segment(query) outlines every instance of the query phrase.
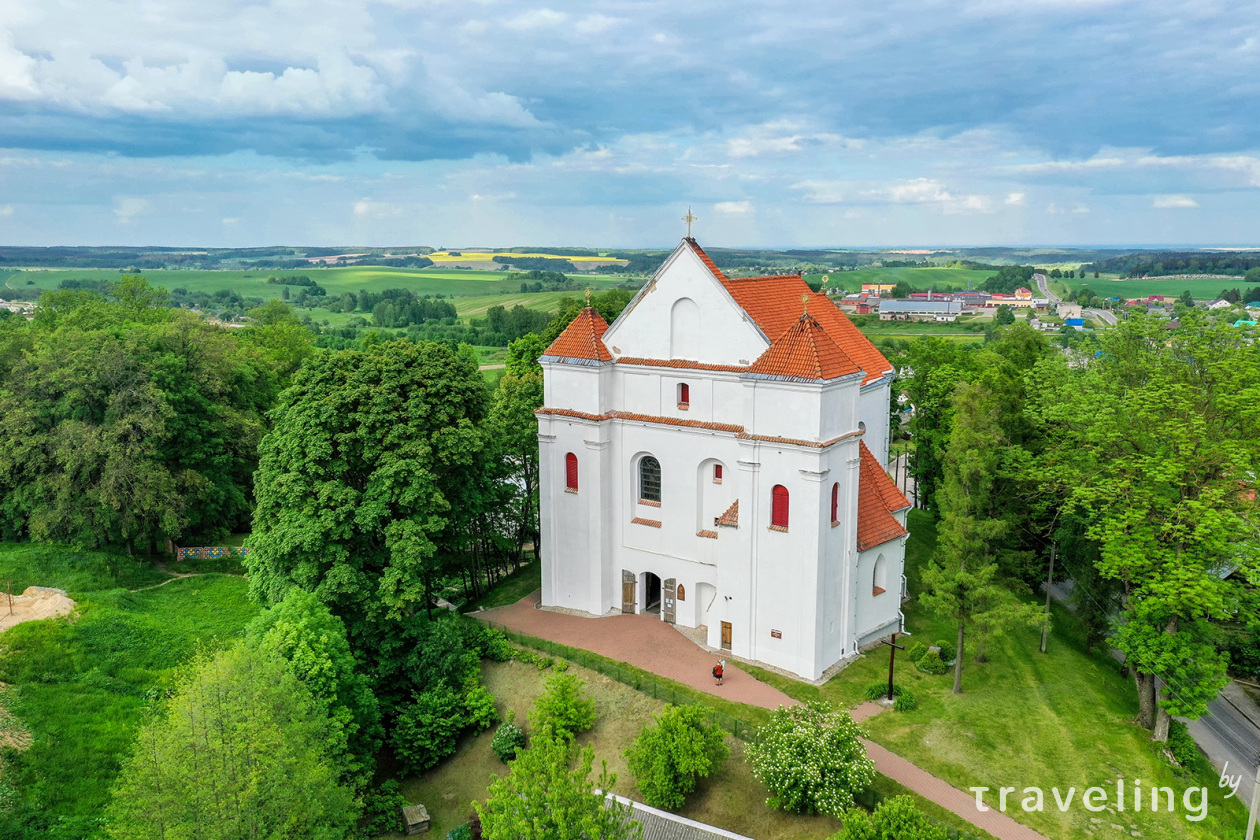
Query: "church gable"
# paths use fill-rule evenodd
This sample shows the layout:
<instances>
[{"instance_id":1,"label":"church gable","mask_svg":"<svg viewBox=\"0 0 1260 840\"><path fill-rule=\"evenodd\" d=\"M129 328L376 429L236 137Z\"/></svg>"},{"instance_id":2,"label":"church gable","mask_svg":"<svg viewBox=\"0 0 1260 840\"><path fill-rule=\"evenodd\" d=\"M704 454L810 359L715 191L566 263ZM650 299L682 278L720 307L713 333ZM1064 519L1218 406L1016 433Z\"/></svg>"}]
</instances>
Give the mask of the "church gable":
<instances>
[{"instance_id":1,"label":"church gable","mask_svg":"<svg viewBox=\"0 0 1260 840\"><path fill-rule=\"evenodd\" d=\"M614 357L659 360L683 360L713 365L747 366L768 348L770 341L723 287L724 276L693 240L684 240L603 336L603 341Z\"/></svg>"}]
</instances>

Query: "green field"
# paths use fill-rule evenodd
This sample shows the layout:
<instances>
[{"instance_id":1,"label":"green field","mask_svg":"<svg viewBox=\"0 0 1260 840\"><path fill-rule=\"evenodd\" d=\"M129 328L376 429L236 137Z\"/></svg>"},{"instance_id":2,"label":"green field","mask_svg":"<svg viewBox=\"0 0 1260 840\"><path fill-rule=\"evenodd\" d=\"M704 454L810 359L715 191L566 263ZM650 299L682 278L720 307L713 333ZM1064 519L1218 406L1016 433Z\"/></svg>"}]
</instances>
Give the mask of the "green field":
<instances>
[{"instance_id":1,"label":"green field","mask_svg":"<svg viewBox=\"0 0 1260 840\"><path fill-rule=\"evenodd\" d=\"M894 284L904 281L916 289L925 290L933 286L966 289L969 280L973 290L995 273L991 271L953 268L910 268L906 267L888 268L881 267L829 273L828 288L841 288L850 292L860 291L863 284ZM823 274L804 275L807 282L821 282Z\"/></svg>"},{"instance_id":2,"label":"green field","mask_svg":"<svg viewBox=\"0 0 1260 840\"><path fill-rule=\"evenodd\" d=\"M225 271L171 270L148 270L140 272L151 284L169 289L182 288L210 293L231 289L244 297L278 298L284 286L266 283L269 276L306 275L326 289L330 298L347 292L378 291L393 288L406 288L419 295L442 294L452 297L498 295L505 292L521 297L533 297L520 294L520 279L510 280L508 272L441 269L417 269L363 266L325 268ZM55 289L63 279L117 280L122 272L105 269L69 269L37 270L0 270L0 283L15 289L25 288L28 280L40 289ZM615 286L622 278L603 276L580 277L583 284L599 289ZM300 287L289 287L293 295ZM565 293L541 293L559 296Z\"/></svg>"},{"instance_id":3,"label":"green field","mask_svg":"<svg viewBox=\"0 0 1260 840\"><path fill-rule=\"evenodd\" d=\"M1163 295L1173 299L1188 289L1196 300L1213 300L1219 297L1222 290L1238 288L1244 294L1252 284L1245 283L1242 277L1206 279L1171 279L1167 280L1092 278L1081 280L1062 279L1053 281L1056 287L1060 286L1068 291L1086 287L1103 298L1118 297L1130 299L1152 295Z\"/></svg>"}]
</instances>

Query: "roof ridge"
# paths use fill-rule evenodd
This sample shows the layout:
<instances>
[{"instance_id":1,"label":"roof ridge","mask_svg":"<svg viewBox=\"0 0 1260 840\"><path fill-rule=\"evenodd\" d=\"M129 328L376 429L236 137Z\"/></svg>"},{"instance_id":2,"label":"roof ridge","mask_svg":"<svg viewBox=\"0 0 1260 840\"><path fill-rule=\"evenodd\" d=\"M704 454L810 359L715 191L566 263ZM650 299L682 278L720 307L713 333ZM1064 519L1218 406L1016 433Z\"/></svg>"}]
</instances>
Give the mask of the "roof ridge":
<instances>
[{"instance_id":1,"label":"roof ridge","mask_svg":"<svg viewBox=\"0 0 1260 840\"><path fill-rule=\"evenodd\" d=\"M861 369L815 318L807 313L802 313L795 322L773 341L770 346L749 368L749 373L815 380L828 380L860 372Z\"/></svg>"},{"instance_id":2,"label":"roof ridge","mask_svg":"<svg viewBox=\"0 0 1260 840\"><path fill-rule=\"evenodd\" d=\"M602 341L602 337L608 328L608 324L594 308L586 305L547 348L542 355L563 358L570 358L604 362L612 361L612 356Z\"/></svg>"},{"instance_id":3,"label":"roof ridge","mask_svg":"<svg viewBox=\"0 0 1260 840\"><path fill-rule=\"evenodd\" d=\"M701 260L714 276L721 281L726 282L727 278L716 264L698 244L694 238L690 237L684 237L683 241L689 245L693 251Z\"/></svg>"}]
</instances>

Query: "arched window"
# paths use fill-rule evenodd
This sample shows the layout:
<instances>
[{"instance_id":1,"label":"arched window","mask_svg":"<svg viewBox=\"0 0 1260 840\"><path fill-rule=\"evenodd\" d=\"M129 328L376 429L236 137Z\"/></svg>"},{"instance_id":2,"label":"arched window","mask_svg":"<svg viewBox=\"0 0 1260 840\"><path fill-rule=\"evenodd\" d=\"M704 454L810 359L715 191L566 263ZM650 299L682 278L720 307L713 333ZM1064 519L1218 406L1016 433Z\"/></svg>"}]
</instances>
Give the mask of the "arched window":
<instances>
[{"instance_id":1,"label":"arched window","mask_svg":"<svg viewBox=\"0 0 1260 840\"><path fill-rule=\"evenodd\" d=\"M576 493L578 490L578 465L577 456L573 453L567 453L565 457L566 475L566 491Z\"/></svg>"},{"instance_id":2,"label":"arched window","mask_svg":"<svg viewBox=\"0 0 1260 840\"><path fill-rule=\"evenodd\" d=\"M639 467L639 501L661 504L661 469L659 461L652 456L648 455L641 459Z\"/></svg>"},{"instance_id":3,"label":"arched window","mask_svg":"<svg viewBox=\"0 0 1260 840\"><path fill-rule=\"evenodd\" d=\"M831 492L831 522L833 526L839 524L838 513L839 491L838 482L833 484Z\"/></svg>"},{"instance_id":4,"label":"arched window","mask_svg":"<svg viewBox=\"0 0 1260 840\"><path fill-rule=\"evenodd\" d=\"M678 386L678 409L685 410L689 408L689 385L685 383L680 383Z\"/></svg>"},{"instance_id":5,"label":"arched window","mask_svg":"<svg viewBox=\"0 0 1260 840\"><path fill-rule=\"evenodd\" d=\"M677 601L685 601L686 597L685 588L683 584L678 584L676 592Z\"/></svg>"},{"instance_id":6,"label":"arched window","mask_svg":"<svg viewBox=\"0 0 1260 840\"><path fill-rule=\"evenodd\" d=\"M780 530L787 530L789 522L788 508L789 504L789 492L783 485L775 485L772 490L772 500L771 527Z\"/></svg>"},{"instance_id":7,"label":"arched window","mask_svg":"<svg viewBox=\"0 0 1260 840\"><path fill-rule=\"evenodd\" d=\"M877 558L875 562L873 574L873 595L877 596L885 592L887 583L886 576L886 562L884 557L881 553Z\"/></svg>"}]
</instances>

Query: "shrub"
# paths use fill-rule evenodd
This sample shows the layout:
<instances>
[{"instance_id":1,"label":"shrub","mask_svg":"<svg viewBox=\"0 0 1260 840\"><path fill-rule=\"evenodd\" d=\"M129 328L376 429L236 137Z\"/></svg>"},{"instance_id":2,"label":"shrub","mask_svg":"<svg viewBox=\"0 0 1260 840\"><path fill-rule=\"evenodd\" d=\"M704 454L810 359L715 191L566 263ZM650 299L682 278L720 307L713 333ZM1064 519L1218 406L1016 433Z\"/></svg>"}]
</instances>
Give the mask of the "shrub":
<instances>
[{"instance_id":1,"label":"shrub","mask_svg":"<svg viewBox=\"0 0 1260 840\"><path fill-rule=\"evenodd\" d=\"M903 795L882 801L870 815L856 810L845 817L843 830L830 840L947 840L949 834L943 827L933 822L918 809L911 798Z\"/></svg>"},{"instance_id":2,"label":"shrub","mask_svg":"<svg viewBox=\"0 0 1260 840\"><path fill-rule=\"evenodd\" d=\"M1186 770L1192 773L1196 773L1209 769L1209 763L1190 735L1186 724L1180 721L1171 721L1167 746L1169 751L1180 765Z\"/></svg>"},{"instance_id":3,"label":"shrub","mask_svg":"<svg viewBox=\"0 0 1260 840\"><path fill-rule=\"evenodd\" d=\"M514 649L502 632L494 628L486 628L479 647L484 658L498 662L503 662L514 658Z\"/></svg>"},{"instance_id":4,"label":"shrub","mask_svg":"<svg viewBox=\"0 0 1260 840\"><path fill-rule=\"evenodd\" d=\"M548 678L543 694L539 696L530 715L531 725L540 732L549 732L561 738L571 738L591 728L594 724L596 715L594 701L582 694L583 681L575 675L558 673Z\"/></svg>"},{"instance_id":5,"label":"shrub","mask_svg":"<svg viewBox=\"0 0 1260 840\"><path fill-rule=\"evenodd\" d=\"M419 773L431 768L444 758L455 752L458 736L468 722L461 710L461 698L447 686L440 686L415 697L413 701L400 715L390 736L395 750L409 773Z\"/></svg>"},{"instance_id":6,"label":"shrub","mask_svg":"<svg viewBox=\"0 0 1260 840\"><path fill-rule=\"evenodd\" d=\"M854 805L854 794L866 788L874 778L874 763L867 755L859 739L861 730L846 711L835 712L829 704L814 702L805 705L780 708L773 713L769 722L758 730L758 739L747 747L755 776L772 792L766 803L773 808L808 814L820 813L840 817Z\"/></svg>"},{"instance_id":7,"label":"shrub","mask_svg":"<svg viewBox=\"0 0 1260 840\"><path fill-rule=\"evenodd\" d=\"M554 670L558 672L567 672L569 665L569 661L562 659L557 659L554 663Z\"/></svg>"},{"instance_id":8,"label":"shrub","mask_svg":"<svg viewBox=\"0 0 1260 840\"><path fill-rule=\"evenodd\" d=\"M956 657L956 643L952 642L939 641L935 643L940 650L940 659L947 664L952 664Z\"/></svg>"},{"instance_id":9,"label":"shrub","mask_svg":"<svg viewBox=\"0 0 1260 840\"><path fill-rule=\"evenodd\" d=\"M886 698L888 693L888 686L887 682L881 682L868 685L865 690L865 695L868 700L878 700L882 698ZM904 694L904 689L899 685L894 682L893 689L894 698Z\"/></svg>"},{"instance_id":10,"label":"shrub","mask_svg":"<svg viewBox=\"0 0 1260 840\"><path fill-rule=\"evenodd\" d=\"M446 840L472 840L472 829L466 822L450 830L446 836Z\"/></svg>"},{"instance_id":11,"label":"shrub","mask_svg":"<svg viewBox=\"0 0 1260 840\"><path fill-rule=\"evenodd\" d=\"M464 713L466 724L479 731L488 729L499 722L500 718L494 704L494 698L484 686L476 685L468 691L464 699Z\"/></svg>"},{"instance_id":12,"label":"shrub","mask_svg":"<svg viewBox=\"0 0 1260 840\"><path fill-rule=\"evenodd\" d=\"M911 662L917 663L927 651L928 647L924 643L916 641L909 646L906 654Z\"/></svg>"},{"instance_id":13,"label":"shrub","mask_svg":"<svg viewBox=\"0 0 1260 840\"><path fill-rule=\"evenodd\" d=\"M364 837L376 837L387 834L402 833L405 828L402 818L402 808L408 804L406 797L402 794L400 783L393 779L386 779L374 789L366 792L363 798L363 808L359 834Z\"/></svg>"},{"instance_id":14,"label":"shrub","mask_svg":"<svg viewBox=\"0 0 1260 840\"><path fill-rule=\"evenodd\" d=\"M526 747L527 741L524 731L510 718L503 723L496 732L491 744L492 749L502 762L508 763L515 758L518 752Z\"/></svg>"},{"instance_id":15,"label":"shrub","mask_svg":"<svg viewBox=\"0 0 1260 840\"><path fill-rule=\"evenodd\" d=\"M934 675L942 675L948 672L948 666L935 651L930 650L916 663L916 667L923 672Z\"/></svg>"},{"instance_id":16,"label":"shrub","mask_svg":"<svg viewBox=\"0 0 1260 840\"><path fill-rule=\"evenodd\" d=\"M907 691L897 694L894 701L894 710L902 712L914 711L917 707L917 701L913 693Z\"/></svg>"},{"instance_id":17,"label":"shrub","mask_svg":"<svg viewBox=\"0 0 1260 840\"><path fill-rule=\"evenodd\" d=\"M656 725L644 728L631 746L625 751L630 771L636 778L638 788L649 806L675 810L684 804L685 797L695 789L698 779L709 777L730 755L722 731L707 722L705 709L700 706L671 706L656 718Z\"/></svg>"}]
</instances>

